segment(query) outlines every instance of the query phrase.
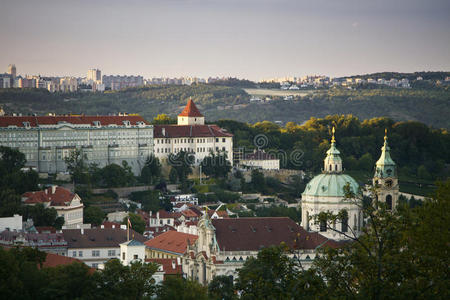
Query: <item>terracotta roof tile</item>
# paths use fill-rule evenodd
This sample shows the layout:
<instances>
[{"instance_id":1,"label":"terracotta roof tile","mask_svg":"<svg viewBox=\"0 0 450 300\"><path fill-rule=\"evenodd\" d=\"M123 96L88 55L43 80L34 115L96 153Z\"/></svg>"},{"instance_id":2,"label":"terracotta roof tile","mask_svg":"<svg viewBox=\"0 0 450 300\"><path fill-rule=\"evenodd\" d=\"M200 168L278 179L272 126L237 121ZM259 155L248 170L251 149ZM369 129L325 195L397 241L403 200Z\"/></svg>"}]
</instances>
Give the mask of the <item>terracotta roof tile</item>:
<instances>
[{"instance_id":1,"label":"terracotta roof tile","mask_svg":"<svg viewBox=\"0 0 450 300\"><path fill-rule=\"evenodd\" d=\"M50 187L42 191L28 192L24 193L22 197L26 198L24 201L25 204L30 204L43 203L50 202L50 206L67 206L72 200L75 196L75 194L64 188L60 186L56 187L54 193L52 187Z\"/></svg>"},{"instance_id":2,"label":"terracotta roof tile","mask_svg":"<svg viewBox=\"0 0 450 300\"><path fill-rule=\"evenodd\" d=\"M168 231L158 236L153 239L147 241L145 244L149 248L162 250L179 254L181 255L185 253L187 248L188 242L192 244L197 240L198 236L180 232L174 231Z\"/></svg>"},{"instance_id":3,"label":"terracotta roof tile","mask_svg":"<svg viewBox=\"0 0 450 300\"><path fill-rule=\"evenodd\" d=\"M189 117L203 117L203 116L198 109L192 99L189 99L189 100L186 106L183 110L178 116Z\"/></svg>"},{"instance_id":4,"label":"terracotta roof tile","mask_svg":"<svg viewBox=\"0 0 450 300\"><path fill-rule=\"evenodd\" d=\"M265 151L257 150L252 153L245 156L245 159L248 160L279 160L274 153L266 153Z\"/></svg>"},{"instance_id":5,"label":"terracotta roof tile","mask_svg":"<svg viewBox=\"0 0 450 300\"><path fill-rule=\"evenodd\" d=\"M144 261L149 262L153 262L162 265L164 274L169 275L182 274L182 265L177 264L177 259L147 259Z\"/></svg>"},{"instance_id":6,"label":"terracotta roof tile","mask_svg":"<svg viewBox=\"0 0 450 300\"><path fill-rule=\"evenodd\" d=\"M341 244L328 239L317 233L308 232L289 218L285 217L276 217L274 218L240 218L236 219L232 218L216 219L211 220L213 225L216 229L216 238L221 250L226 251L254 251L269 246L278 245L283 242L292 249L314 249L319 246L326 245L333 247L337 247Z\"/></svg>"},{"instance_id":7,"label":"terracotta roof tile","mask_svg":"<svg viewBox=\"0 0 450 300\"><path fill-rule=\"evenodd\" d=\"M154 125L154 138L167 138L190 137L231 137L234 135L215 125ZM163 127L166 133L163 136Z\"/></svg>"},{"instance_id":8,"label":"terracotta roof tile","mask_svg":"<svg viewBox=\"0 0 450 300\"><path fill-rule=\"evenodd\" d=\"M74 115L58 115L56 116L0 116L0 127L6 127L10 126L25 127L24 122L29 122L31 127L36 127L39 125L56 125L61 122L65 122L71 124L79 124L94 125L94 121L100 121L100 124L103 126L115 124L116 125L124 125L123 121L130 121L130 125L137 125L137 122L142 122L147 125L151 124L145 120L145 119L138 115L118 116L96 116Z\"/></svg>"},{"instance_id":9,"label":"terracotta roof tile","mask_svg":"<svg viewBox=\"0 0 450 300\"><path fill-rule=\"evenodd\" d=\"M84 229L82 234L80 229L64 229L62 230L64 237L68 244L68 248L89 248L112 247L119 247L119 244L127 241L127 230L118 228L113 229L107 228L95 228L91 229ZM138 241L143 243L147 240L145 237L131 229L130 232L130 239L134 239Z\"/></svg>"},{"instance_id":10,"label":"terracotta roof tile","mask_svg":"<svg viewBox=\"0 0 450 300\"><path fill-rule=\"evenodd\" d=\"M73 263L76 262L82 263L81 261L75 258L59 255L51 253L47 253L46 259L45 260L42 266L43 268L48 267L54 267L62 265L68 265Z\"/></svg>"}]
</instances>

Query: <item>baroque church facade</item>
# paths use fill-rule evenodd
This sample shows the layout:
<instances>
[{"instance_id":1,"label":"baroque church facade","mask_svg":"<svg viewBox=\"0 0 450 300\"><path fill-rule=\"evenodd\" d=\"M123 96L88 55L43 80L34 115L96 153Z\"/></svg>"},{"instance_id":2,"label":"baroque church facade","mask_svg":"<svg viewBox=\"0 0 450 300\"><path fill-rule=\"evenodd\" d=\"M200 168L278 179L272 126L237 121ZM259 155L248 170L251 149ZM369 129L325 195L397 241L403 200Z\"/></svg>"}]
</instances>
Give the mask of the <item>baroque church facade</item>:
<instances>
[{"instance_id":1,"label":"baroque church facade","mask_svg":"<svg viewBox=\"0 0 450 300\"><path fill-rule=\"evenodd\" d=\"M188 245L186 253L182 256L182 266L183 272L189 279L197 281L202 284L207 284L216 276L223 275L237 277L238 271L249 257L256 257L259 251L263 248L271 246L277 246L283 243L291 249L290 256L300 260L304 269L310 267L317 253L317 249L324 246L339 247L339 243L329 239L316 232L307 232L290 218L284 217L271 217L210 219L206 212L198 224L198 238L196 242Z\"/></svg>"},{"instance_id":2,"label":"baroque church facade","mask_svg":"<svg viewBox=\"0 0 450 300\"><path fill-rule=\"evenodd\" d=\"M358 183L350 176L344 173L339 150L336 147L335 130L333 127L333 134L330 148L324 161L323 173L315 176L307 185L302 195L301 207L302 211L302 225L307 231L318 232L327 238L339 241L346 240L359 236L364 225L364 219L362 209L362 201L357 196L360 190ZM376 163L373 184L374 200L385 204L388 210L395 209L398 202L399 192L399 187L396 166L390 155L390 150L387 140L387 131L385 131L384 144L382 148L380 157ZM342 218L332 221L320 220L319 214L331 212L334 216L340 214Z\"/></svg>"}]
</instances>

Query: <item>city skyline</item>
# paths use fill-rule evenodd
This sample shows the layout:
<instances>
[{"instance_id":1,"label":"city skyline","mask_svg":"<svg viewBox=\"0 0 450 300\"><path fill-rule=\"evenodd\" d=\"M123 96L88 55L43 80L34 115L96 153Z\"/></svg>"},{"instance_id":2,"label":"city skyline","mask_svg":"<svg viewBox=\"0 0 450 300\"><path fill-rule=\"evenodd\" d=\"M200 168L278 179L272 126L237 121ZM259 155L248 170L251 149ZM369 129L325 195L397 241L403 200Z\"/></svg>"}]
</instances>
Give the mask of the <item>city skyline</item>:
<instances>
[{"instance_id":1,"label":"city skyline","mask_svg":"<svg viewBox=\"0 0 450 300\"><path fill-rule=\"evenodd\" d=\"M99 0L93 3L85 1L65 3L44 0L38 3L26 1L2 1L0 15L0 34L4 50L0 62L4 73L10 63L16 64L18 74L85 77L88 69L99 68L103 74L141 75L145 78L195 76L203 78L219 76L245 78L258 81L265 78L321 74L336 77L387 71L409 72L420 71L444 71L450 69L450 38L446 31L450 23L450 3L438 0L425 3L421 1L389 1L365 2L349 0L339 1L276 1L268 0L222 1L180 0L147 2L138 0L124 2Z\"/></svg>"}]
</instances>

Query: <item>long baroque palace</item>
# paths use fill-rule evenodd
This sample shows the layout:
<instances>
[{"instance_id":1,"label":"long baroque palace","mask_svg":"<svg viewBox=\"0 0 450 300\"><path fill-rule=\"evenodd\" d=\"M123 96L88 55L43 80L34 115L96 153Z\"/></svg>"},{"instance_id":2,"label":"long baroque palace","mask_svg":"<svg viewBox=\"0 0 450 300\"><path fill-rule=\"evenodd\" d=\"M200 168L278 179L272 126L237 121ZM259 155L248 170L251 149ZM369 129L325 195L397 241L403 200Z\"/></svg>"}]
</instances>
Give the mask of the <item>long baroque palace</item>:
<instances>
[{"instance_id":1,"label":"long baroque palace","mask_svg":"<svg viewBox=\"0 0 450 300\"><path fill-rule=\"evenodd\" d=\"M78 149L86 159L88 163L94 163L101 167L111 164L121 164L125 160L138 176L147 158L153 155L165 162L171 153L175 154L183 151L194 154L196 164L212 152L223 152L227 154L229 160L232 161L232 135L216 125L205 125L205 118L199 111L193 101L189 100L185 108L178 117L178 125L158 125L154 126L140 116L123 114L112 116L61 115L43 116L0 116L0 145L17 149L23 153L27 161L26 167L34 168L37 172L50 174L67 172L65 158L69 156L71 152Z\"/></svg>"}]
</instances>

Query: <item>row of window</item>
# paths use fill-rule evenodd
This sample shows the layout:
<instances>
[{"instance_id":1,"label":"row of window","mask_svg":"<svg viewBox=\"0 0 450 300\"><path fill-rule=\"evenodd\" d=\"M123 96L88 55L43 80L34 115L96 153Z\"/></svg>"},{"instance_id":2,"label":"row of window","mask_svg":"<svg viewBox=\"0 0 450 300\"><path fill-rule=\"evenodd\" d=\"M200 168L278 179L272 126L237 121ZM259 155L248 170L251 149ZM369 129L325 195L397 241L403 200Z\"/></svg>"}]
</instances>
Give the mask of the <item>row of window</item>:
<instances>
[{"instance_id":1,"label":"row of window","mask_svg":"<svg viewBox=\"0 0 450 300\"><path fill-rule=\"evenodd\" d=\"M72 251L72 257L77 257L77 253L78 255L78 257L83 257L83 251ZM99 257L100 255L100 250L92 250L91 254L93 258L94 257ZM108 255L109 257L116 256L116 250L108 250Z\"/></svg>"},{"instance_id":2,"label":"row of window","mask_svg":"<svg viewBox=\"0 0 450 300\"><path fill-rule=\"evenodd\" d=\"M194 139L192 138L181 138L177 139L173 139L173 143L175 144L182 143L194 143ZM200 138L196 139L197 144L198 143L207 143L205 142L211 143L213 142L213 138L207 138L209 139L203 138ZM154 139L156 140L156 144L170 144L172 140L168 139ZM215 138L215 142L219 142L220 139L219 138ZM222 138L222 142L226 142L226 138Z\"/></svg>"}]
</instances>

